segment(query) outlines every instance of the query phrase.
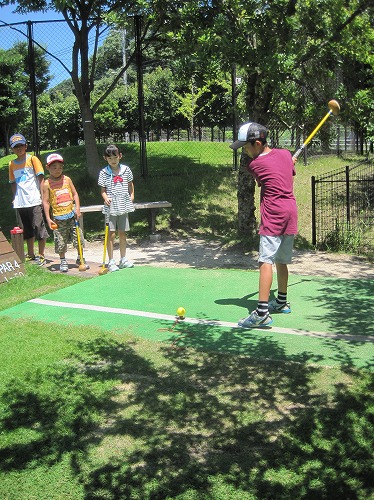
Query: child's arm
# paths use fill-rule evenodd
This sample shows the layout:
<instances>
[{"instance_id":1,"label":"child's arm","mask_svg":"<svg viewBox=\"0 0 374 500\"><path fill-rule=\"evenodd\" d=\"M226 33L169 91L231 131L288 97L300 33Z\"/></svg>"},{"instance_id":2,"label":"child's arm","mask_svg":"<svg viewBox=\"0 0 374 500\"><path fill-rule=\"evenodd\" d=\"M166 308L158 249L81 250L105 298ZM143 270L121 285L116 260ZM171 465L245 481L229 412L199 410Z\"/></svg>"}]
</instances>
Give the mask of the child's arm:
<instances>
[{"instance_id":1,"label":"child's arm","mask_svg":"<svg viewBox=\"0 0 374 500\"><path fill-rule=\"evenodd\" d=\"M40 192L43 199L43 195L44 175L44 170L41 162L38 157L34 156L31 156L31 162L33 169L38 181L39 185Z\"/></svg>"},{"instance_id":2,"label":"child's arm","mask_svg":"<svg viewBox=\"0 0 374 500\"><path fill-rule=\"evenodd\" d=\"M43 202L44 194L44 187L45 183L44 180L44 176L43 174L39 174L38 176L37 174L37 179L39 183L39 187L42 199ZM48 195L49 197L49 192Z\"/></svg>"},{"instance_id":3,"label":"child's arm","mask_svg":"<svg viewBox=\"0 0 374 500\"><path fill-rule=\"evenodd\" d=\"M71 179L69 177L69 183L73 198L75 205L76 217L79 221L80 215L81 217L80 206L80 201L79 196L73 183Z\"/></svg>"},{"instance_id":4,"label":"child's arm","mask_svg":"<svg viewBox=\"0 0 374 500\"><path fill-rule=\"evenodd\" d=\"M134 202L134 184L132 181L128 183L128 189L130 196L132 202Z\"/></svg>"},{"instance_id":5,"label":"child's arm","mask_svg":"<svg viewBox=\"0 0 374 500\"><path fill-rule=\"evenodd\" d=\"M48 225L51 230L53 229L51 226L52 223L50 211L49 190L48 185L43 182L42 193L42 199L43 207L46 219L46 221Z\"/></svg>"},{"instance_id":6,"label":"child's arm","mask_svg":"<svg viewBox=\"0 0 374 500\"><path fill-rule=\"evenodd\" d=\"M41 195L43 201L43 196L44 176L44 170L41 162L38 157L34 156L31 156L31 162L34 172L34 173L37 178L39 184L39 188Z\"/></svg>"},{"instance_id":7,"label":"child's arm","mask_svg":"<svg viewBox=\"0 0 374 500\"><path fill-rule=\"evenodd\" d=\"M13 198L16 194L17 186L13 170L12 171L11 164L13 162L9 162L9 183L10 183L13 196Z\"/></svg>"},{"instance_id":8,"label":"child's arm","mask_svg":"<svg viewBox=\"0 0 374 500\"><path fill-rule=\"evenodd\" d=\"M109 198L107 194L106 189L105 187L101 187L101 195L104 201L104 204L109 206L111 202L111 198Z\"/></svg>"}]
</instances>

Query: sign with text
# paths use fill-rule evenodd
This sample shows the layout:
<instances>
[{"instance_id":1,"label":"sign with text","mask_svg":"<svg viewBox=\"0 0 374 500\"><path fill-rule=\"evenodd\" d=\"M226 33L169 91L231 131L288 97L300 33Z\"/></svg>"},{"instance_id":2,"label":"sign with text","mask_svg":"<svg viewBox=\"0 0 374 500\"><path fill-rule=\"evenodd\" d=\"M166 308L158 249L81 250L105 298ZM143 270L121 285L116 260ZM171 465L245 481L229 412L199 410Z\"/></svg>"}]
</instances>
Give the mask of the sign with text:
<instances>
[{"instance_id":1,"label":"sign with text","mask_svg":"<svg viewBox=\"0 0 374 500\"><path fill-rule=\"evenodd\" d=\"M21 261L19 257L5 237L3 233L0 230L0 283L6 282L17 277L21 277L25 275L24 265Z\"/></svg>"}]
</instances>

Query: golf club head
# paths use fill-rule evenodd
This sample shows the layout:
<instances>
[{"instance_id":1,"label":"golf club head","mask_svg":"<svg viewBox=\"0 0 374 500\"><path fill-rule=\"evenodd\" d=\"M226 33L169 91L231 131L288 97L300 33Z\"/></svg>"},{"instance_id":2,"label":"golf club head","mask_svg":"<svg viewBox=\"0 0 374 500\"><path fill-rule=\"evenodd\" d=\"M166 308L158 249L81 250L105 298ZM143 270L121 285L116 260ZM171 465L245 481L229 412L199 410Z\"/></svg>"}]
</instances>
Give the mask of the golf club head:
<instances>
[{"instance_id":1,"label":"golf club head","mask_svg":"<svg viewBox=\"0 0 374 500\"><path fill-rule=\"evenodd\" d=\"M340 104L335 100L330 100L328 103L328 107L332 113L332 114L336 116L337 115L340 113Z\"/></svg>"},{"instance_id":2,"label":"golf club head","mask_svg":"<svg viewBox=\"0 0 374 500\"><path fill-rule=\"evenodd\" d=\"M104 275L108 273L108 269L104 267L102 268L101 268L98 274L100 275L98 276Z\"/></svg>"}]
</instances>

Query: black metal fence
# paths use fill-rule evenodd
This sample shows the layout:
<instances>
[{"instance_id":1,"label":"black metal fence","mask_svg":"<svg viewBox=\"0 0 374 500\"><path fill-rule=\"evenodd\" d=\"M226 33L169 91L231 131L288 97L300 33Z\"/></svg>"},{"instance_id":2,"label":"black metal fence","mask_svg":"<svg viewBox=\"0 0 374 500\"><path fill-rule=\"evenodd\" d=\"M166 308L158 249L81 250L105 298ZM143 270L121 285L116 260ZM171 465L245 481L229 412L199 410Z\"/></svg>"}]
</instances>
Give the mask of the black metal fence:
<instances>
[{"instance_id":1,"label":"black metal fence","mask_svg":"<svg viewBox=\"0 0 374 500\"><path fill-rule=\"evenodd\" d=\"M373 159L365 159L353 165L348 165L342 169L337 170L318 177L312 176L312 243L319 248L351 252L372 253L374 249L374 229L373 225L374 207L374 164Z\"/></svg>"}]
</instances>

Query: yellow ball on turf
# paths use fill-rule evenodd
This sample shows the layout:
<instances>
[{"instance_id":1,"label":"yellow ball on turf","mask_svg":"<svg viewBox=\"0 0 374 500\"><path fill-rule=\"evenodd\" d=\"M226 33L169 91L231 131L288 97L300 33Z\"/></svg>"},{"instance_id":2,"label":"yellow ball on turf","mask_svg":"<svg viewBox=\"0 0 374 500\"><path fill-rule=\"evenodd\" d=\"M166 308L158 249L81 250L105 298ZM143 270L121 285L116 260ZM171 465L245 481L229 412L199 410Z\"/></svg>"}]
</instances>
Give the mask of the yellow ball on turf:
<instances>
[{"instance_id":1,"label":"yellow ball on turf","mask_svg":"<svg viewBox=\"0 0 374 500\"><path fill-rule=\"evenodd\" d=\"M176 312L179 317L184 317L186 312L186 311L183 307L179 307Z\"/></svg>"}]
</instances>

